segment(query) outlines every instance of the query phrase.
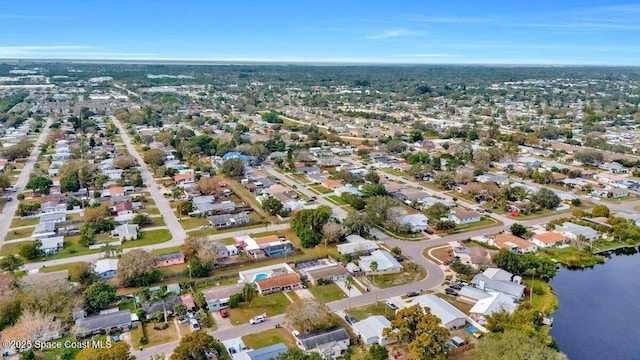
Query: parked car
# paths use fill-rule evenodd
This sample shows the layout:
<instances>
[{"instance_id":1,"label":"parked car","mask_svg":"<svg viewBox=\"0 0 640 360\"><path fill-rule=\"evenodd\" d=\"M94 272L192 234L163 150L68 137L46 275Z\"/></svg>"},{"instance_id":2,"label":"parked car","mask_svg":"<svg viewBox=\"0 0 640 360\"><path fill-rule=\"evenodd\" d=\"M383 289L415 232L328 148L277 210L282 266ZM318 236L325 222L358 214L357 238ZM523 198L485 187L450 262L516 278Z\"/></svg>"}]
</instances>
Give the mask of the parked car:
<instances>
[{"instance_id":1,"label":"parked car","mask_svg":"<svg viewBox=\"0 0 640 360\"><path fill-rule=\"evenodd\" d=\"M412 292L409 292L405 295L408 297L415 297L419 295L419 293L415 291L410 291Z\"/></svg>"},{"instance_id":2,"label":"parked car","mask_svg":"<svg viewBox=\"0 0 640 360\"><path fill-rule=\"evenodd\" d=\"M183 317L179 317L178 319L178 323L181 324L187 323L189 320L189 318L185 316Z\"/></svg>"},{"instance_id":3,"label":"parked car","mask_svg":"<svg viewBox=\"0 0 640 360\"><path fill-rule=\"evenodd\" d=\"M298 186L294 184L293 186L292 184L292 188L294 189L297 189L298 187Z\"/></svg>"},{"instance_id":4,"label":"parked car","mask_svg":"<svg viewBox=\"0 0 640 360\"><path fill-rule=\"evenodd\" d=\"M12 197L8 196L10 197L7 197L7 202L11 202L12 201Z\"/></svg>"},{"instance_id":5,"label":"parked car","mask_svg":"<svg viewBox=\"0 0 640 360\"><path fill-rule=\"evenodd\" d=\"M200 330L200 326L197 320L195 319L190 319L190 326L193 332L194 331L198 331Z\"/></svg>"},{"instance_id":6,"label":"parked car","mask_svg":"<svg viewBox=\"0 0 640 360\"><path fill-rule=\"evenodd\" d=\"M490 209L488 208L484 210L486 211L484 212L488 213L492 213L493 211Z\"/></svg>"},{"instance_id":7,"label":"parked car","mask_svg":"<svg viewBox=\"0 0 640 360\"><path fill-rule=\"evenodd\" d=\"M263 315L259 315L249 320L251 325L261 323L265 321L266 320L264 316Z\"/></svg>"},{"instance_id":8,"label":"parked car","mask_svg":"<svg viewBox=\"0 0 640 360\"><path fill-rule=\"evenodd\" d=\"M226 309L221 309L219 312L219 313L222 318L226 318L228 317L228 313Z\"/></svg>"},{"instance_id":9,"label":"parked car","mask_svg":"<svg viewBox=\"0 0 640 360\"><path fill-rule=\"evenodd\" d=\"M458 294L454 289L450 288L446 288L445 291L446 294L453 296L457 296Z\"/></svg>"},{"instance_id":10,"label":"parked car","mask_svg":"<svg viewBox=\"0 0 640 360\"><path fill-rule=\"evenodd\" d=\"M394 311L399 309L395 304L389 301L386 301L386 305L393 310L394 310Z\"/></svg>"},{"instance_id":11,"label":"parked car","mask_svg":"<svg viewBox=\"0 0 640 360\"><path fill-rule=\"evenodd\" d=\"M462 289L463 286L465 286L461 283L452 283L450 286L451 289L458 290Z\"/></svg>"},{"instance_id":12,"label":"parked car","mask_svg":"<svg viewBox=\"0 0 640 360\"><path fill-rule=\"evenodd\" d=\"M344 317L347 322L347 323L352 324L356 323L358 321L350 314L346 314L345 317Z\"/></svg>"},{"instance_id":13,"label":"parked car","mask_svg":"<svg viewBox=\"0 0 640 360\"><path fill-rule=\"evenodd\" d=\"M317 201L317 196L311 196L311 200L315 201L316 199Z\"/></svg>"}]
</instances>

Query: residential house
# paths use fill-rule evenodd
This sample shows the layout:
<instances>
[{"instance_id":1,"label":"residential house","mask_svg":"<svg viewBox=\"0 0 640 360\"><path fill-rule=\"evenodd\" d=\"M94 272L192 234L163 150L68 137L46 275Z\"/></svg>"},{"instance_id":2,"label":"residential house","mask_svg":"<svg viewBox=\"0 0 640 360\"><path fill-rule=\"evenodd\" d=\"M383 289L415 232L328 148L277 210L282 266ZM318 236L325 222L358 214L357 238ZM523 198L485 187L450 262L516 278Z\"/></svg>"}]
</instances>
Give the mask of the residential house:
<instances>
[{"instance_id":1,"label":"residential house","mask_svg":"<svg viewBox=\"0 0 640 360\"><path fill-rule=\"evenodd\" d=\"M491 270L487 269L481 274L477 274L472 280L472 284L478 289L486 291L496 291L508 295L516 300L520 300L524 295L525 286L513 281L505 280L505 277L500 277L496 276L495 278L489 277L492 275Z\"/></svg>"},{"instance_id":2,"label":"residential house","mask_svg":"<svg viewBox=\"0 0 640 360\"><path fill-rule=\"evenodd\" d=\"M460 208L455 208L451 210L451 211L448 217L449 219L459 225L467 224L477 222L481 220L482 214L476 211L471 210L467 210Z\"/></svg>"},{"instance_id":3,"label":"residential house","mask_svg":"<svg viewBox=\"0 0 640 360\"><path fill-rule=\"evenodd\" d=\"M185 258L183 253L179 251L174 252L162 254L156 256L157 261L155 266L155 268L164 267L183 264L185 263Z\"/></svg>"},{"instance_id":4,"label":"residential house","mask_svg":"<svg viewBox=\"0 0 640 360\"><path fill-rule=\"evenodd\" d=\"M256 281L255 283L257 287L259 294L264 295L286 291L289 291L301 288L302 282L299 276L295 273L288 273L286 274L278 275L269 277L265 279Z\"/></svg>"},{"instance_id":5,"label":"residential house","mask_svg":"<svg viewBox=\"0 0 640 360\"><path fill-rule=\"evenodd\" d=\"M535 252L538 250L536 245L521 238L517 236L510 234L503 233L495 236L493 240L493 245L498 247L502 249L506 249L512 251L520 253L524 253Z\"/></svg>"},{"instance_id":6,"label":"residential house","mask_svg":"<svg viewBox=\"0 0 640 360\"><path fill-rule=\"evenodd\" d=\"M333 190L338 187L342 185L342 181L340 180L336 180L327 178L321 181L322 185L331 190Z\"/></svg>"},{"instance_id":7,"label":"residential house","mask_svg":"<svg viewBox=\"0 0 640 360\"><path fill-rule=\"evenodd\" d=\"M419 304L421 308L428 308L433 315L440 319L441 325L450 330L464 327L466 323L467 317L465 314L444 300L435 295L429 294L427 295L422 295L415 297L409 302L400 303L400 307L405 308L410 307L416 304Z\"/></svg>"},{"instance_id":8,"label":"residential house","mask_svg":"<svg viewBox=\"0 0 640 360\"><path fill-rule=\"evenodd\" d=\"M56 235L56 223L51 221L41 222L36 225L32 233L31 237L38 239L42 239L52 237Z\"/></svg>"},{"instance_id":9,"label":"residential house","mask_svg":"<svg viewBox=\"0 0 640 360\"><path fill-rule=\"evenodd\" d=\"M254 350L250 350L243 353L243 355L246 357L241 360L269 360L277 358L278 356L287 352L288 350L287 346L283 343L276 343L276 344Z\"/></svg>"},{"instance_id":10,"label":"residential house","mask_svg":"<svg viewBox=\"0 0 640 360\"><path fill-rule=\"evenodd\" d=\"M307 278L313 285L317 285L317 282L320 280L336 282L337 281L343 281L347 279L350 275L346 268L341 265L341 264L337 263L332 265L313 269L309 270L303 270Z\"/></svg>"},{"instance_id":11,"label":"residential house","mask_svg":"<svg viewBox=\"0 0 640 360\"><path fill-rule=\"evenodd\" d=\"M195 182L195 174L177 174L174 176L174 180L177 186L183 186L196 183Z\"/></svg>"},{"instance_id":12,"label":"residential house","mask_svg":"<svg viewBox=\"0 0 640 360\"><path fill-rule=\"evenodd\" d=\"M281 237L274 235L256 238L255 239L248 235L243 235L245 236L234 237L235 243L248 254L254 257L260 257L260 255L275 256L293 252L293 244L283 236Z\"/></svg>"},{"instance_id":13,"label":"residential house","mask_svg":"<svg viewBox=\"0 0 640 360\"><path fill-rule=\"evenodd\" d=\"M483 183L492 182L500 186L509 184L509 180L506 176L498 174L489 173L485 173L476 177L476 181Z\"/></svg>"},{"instance_id":14,"label":"residential house","mask_svg":"<svg viewBox=\"0 0 640 360\"><path fill-rule=\"evenodd\" d=\"M204 290L203 293L207 302L207 307L209 311L217 311L221 309L229 307L229 299L231 295L238 294L242 292L243 286L242 284L234 284L232 285L220 286L216 286L207 290Z\"/></svg>"},{"instance_id":15,"label":"residential house","mask_svg":"<svg viewBox=\"0 0 640 360\"><path fill-rule=\"evenodd\" d=\"M404 215L400 219L400 224L407 225L412 233L416 233L421 232L427 229L429 221L428 217L421 213L417 214Z\"/></svg>"},{"instance_id":16,"label":"residential house","mask_svg":"<svg viewBox=\"0 0 640 360\"><path fill-rule=\"evenodd\" d=\"M244 226L252 223L252 219L247 212L236 214L227 214L215 215L207 217L210 224L217 229L229 228L234 227Z\"/></svg>"},{"instance_id":17,"label":"residential house","mask_svg":"<svg viewBox=\"0 0 640 360\"><path fill-rule=\"evenodd\" d=\"M401 264L394 258L392 254L384 250L375 250L368 256L361 256L359 265L362 270L367 275L374 275L396 273L402 272L403 268ZM372 271L371 266L372 262L376 262L378 266L376 271Z\"/></svg>"},{"instance_id":18,"label":"residential house","mask_svg":"<svg viewBox=\"0 0 640 360\"><path fill-rule=\"evenodd\" d=\"M136 321L138 321L137 316L129 311L131 310L123 310L119 311L102 313L100 315L77 319L76 322L76 327L80 329L79 336L87 336L100 333L106 331L115 331L122 332L127 331L133 327Z\"/></svg>"},{"instance_id":19,"label":"residential house","mask_svg":"<svg viewBox=\"0 0 640 360\"><path fill-rule=\"evenodd\" d=\"M610 198L616 199L626 197L628 197L630 193L628 189L620 188L612 188L614 189L609 189L605 191L607 192L606 196Z\"/></svg>"},{"instance_id":20,"label":"residential house","mask_svg":"<svg viewBox=\"0 0 640 360\"><path fill-rule=\"evenodd\" d=\"M337 246L338 252L343 255L346 254L354 255L369 254L373 251L379 248L377 244L373 241L367 240L356 234L346 236L347 243L339 244Z\"/></svg>"},{"instance_id":21,"label":"residential house","mask_svg":"<svg viewBox=\"0 0 640 360\"><path fill-rule=\"evenodd\" d=\"M100 259L96 261L94 266L94 270L99 277L106 280L115 277L117 272L118 264L118 259Z\"/></svg>"},{"instance_id":22,"label":"residential house","mask_svg":"<svg viewBox=\"0 0 640 360\"><path fill-rule=\"evenodd\" d=\"M568 239L574 241L578 239L578 237L583 236L586 241L590 242L597 239L601 236L601 233L589 227L575 224L570 222L565 222L560 226L556 226L554 231L562 234Z\"/></svg>"},{"instance_id":23,"label":"residential house","mask_svg":"<svg viewBox=\"0 0 640 360\"><path fill-rule=\"evenodd\" d=\"M334 193L338 196L340 196L344 193L349 193L356 196L363 196L363 195L357 188L348 184L345 186L338 186L333 188Z\"/></svg>"},{"instance_id":24,"label":"residential house","mask_svg":"<svg viewBox=\"0 0 640 360\"><path fill-rule=\"evenodd\" d=\"M55 253L62 249L63 249L63 244L64 236L56 236L54 237L43 238L39 240L41 243L40 250L46 255L50 255Z\"/></svg>"},{"instance_id":25,"label":"residential house","mask_svg":"<svg viewBox=\"0 0 640 360\"><path fill-rule=\"evenodd\" d=\"M337 359L345 354L349 347L351 338L345 329L341 327L337 327L332 329L302 334L296 334L295 336L297 345L304 351L315 351L320 353L325 358Z\"/></svg>"},{"instance_id":26,"label":"residential house","mask_svg":"<svg viewBox=\"0 0 640 360\"><path fill-rule=\"evenodd\" d=\"M179 304L182 304L182 300L180 296L174 295L175 296L170 296L165 299L164 304L163 301L147 302L143 303L142 307L145 311L147 319L152 318L156 312L163 312L166 307L167 313L168 316L171 312L173 307Z\"/></svg>"},{"instance_id":27,"label":"residential house","mask_svg":"<svg viewBox=\"0 0 640 360\"><path fill-rule=\"evenodd\" d=\"M546 232L533 235L531 241L540 248L546 248L555 246L563 243L566 241L566 237L563 234L555 232Z\"/></svg>"},{"instance_id":28,"label":"residential house","mask_svg":"<svg viewBox=\"0 0 640 360\"><path fill-rule=\"evenodd\" d=\"M379 315L374 315L353 324L353 329L356 335L359 336L365 346L369 346L374 344L378 344L384 346L392 342L387 336L383 335L384 328L390 328L391 324L389 320L383 316Z\"/></svg>"},{"instance_id":29,"label":"residential house","mask_svg":"<svg viewBox=\"0 0 640 360\"><path fill-rule=\"evenodd\" d=\"M122 186L112 186L107 189L108 190L103 191L102 195L103 197L107 197L124 196L125 194L125 188Z\"/></svg>"},{"instance_id":30,"label":"residential house","mask_svg":"<svg viewBox=\"0 0 640 360\"><path fill-rule=\"evenodd\" d=\"M601 168L609 171L614 174L625 174L628 172L627 168L626 168L619 163L615 162L605 162L599 166Z\"/></svg>"},{"instance_id":31,"label":"residential house","mask_svg":"<svg viewBox=\"0 0 640 360\"><path fill-rule=\"evenodd\" d=\"M229 152L222 156L223 163L230 159L238 159L245 163L249 162L250 158L249 156L244 155L239 152Z\"/></svg>"},{"instance_id":32,"label":"residential house","mask_svg":"<svg viewBox=\"0 0 640 360\"><path fill-rule=\"evenodd\" d=\"M119 216L128 215L134 214L133 207L133 205L129 202L120 202L116 204L115 203L114 209L115 215Z\"/></svg>"},{"instance_id":33,"label":"residential house","mask_svg":"<svg viewBox=\"0 0 640 360\"><path fill-rule=\"evenodd\" d=\"M120 241L135 240L138 238L138 228L139 228L137 224L123 224L118 226L110 232L112 237L117 237Z\"/></svg>"}]
</instances>

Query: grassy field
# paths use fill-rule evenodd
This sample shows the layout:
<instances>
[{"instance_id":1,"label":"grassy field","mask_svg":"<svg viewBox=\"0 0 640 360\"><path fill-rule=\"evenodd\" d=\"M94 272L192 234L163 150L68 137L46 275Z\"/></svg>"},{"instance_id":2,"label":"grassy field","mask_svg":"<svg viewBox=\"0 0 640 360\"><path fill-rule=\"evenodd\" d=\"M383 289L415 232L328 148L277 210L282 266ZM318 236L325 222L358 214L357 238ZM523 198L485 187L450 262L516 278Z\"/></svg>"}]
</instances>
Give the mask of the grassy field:
<instances>
[{"instance_id":1,"label":"grassy field","mask_svg":"<svg viewBox=\"0 0 640 360\"><path fill-rule=\"evenodd\" d=\"M382 301L376 303L359 307L353 308L349 310L345 311L355 317L359 321L373 315L382 315L390 319L394 317L394 312Z\"/></svg>"},{"instance_id":2,"label":"grassy field","mask_svg":"<svg viewBox=\"0 0 640 360\"><path fill-rule=\"evenodd\" d=\"M593 254L585 250L579 250L575 247L571 246L572 247L560 248L553 248L543 249L540 253L558 261L564 265L576 267L586 267L593 266L599 263L603 263L606 259L602 256Z\"/></svg>"},{"instance_id":3,"label":"grassy field","mask_svg":"<svg viewBox=\"0 0 640 360\"><path fill-rule=\"evenodd\" d=\"M426 269L421 267L416 264L417 269L410 269L410 266L405 265L403 272L395 274L389 274L370 276L372 275L366 277L377 287L382 288L386 288L412 283L418 281L426 277L427 273Z\"/></svg>"},{"instance_id":4,"label":"grassy field","mask_svg":"<svg viewBox=\"0 0 640 360\"><path fill-rule=\"evenodd\" d=\"M158 230L143 231L139 233L139 237L137 240L129 241L123 243L122 248L129 248L156 244L168 241L171 239L171 235L168 229L156 229Z\"/></svg>"},{"instance_id":5,"label":"grassy field","mask_svg":"<svg viewBox=\"0 0 640 360\"><path fill-rule=\"evenodd\" d=\"M466 314L469 314L470 309L474 306L473 305L456 299L455 297L442 293L436 293L435 295L443 299L452 305Z\"/></svg>"},{"instance_id":6,"label":"grassy field","mask_svg":"<svg viewBox=\"0 0 640 360\"><path fill-rule=\"evenodd\" d=\"M283 293L279 293L266 296L258 296L252 300L251 304L244 302L237 308L229 309L229 319L233 325L248 324L250 319L258 315L265 314L268 316L272 316L281 314L285 312L287 307L290 303L290 302Z\"/></svg>"},{"instance_id":7,"label":"grassy field","mask_svg":"<svg viewBox=\"0 0 640 360\"><path fill-rule=\"evenodd\" d=\"M289 348L296 348L296 344L291 334L284 328L276 328L268 330L259 333L255 333L242 337L243 342L248 348L253 349L258 349L272 345L282 342Z\"/></svg>"},{"instance_id":8,"label":"grassy field","mask_svg":"<svg viewBox=\"0 0 640 360\"><path fill-rule=\"evenodd\" d=\"M328 200L339 205L347 205L347 204L343 199L336 195L332 195L325 197Z\"/></svg>"},{"instance_id":9,"label":"grassy field","mask_svg":"<svg viewBox=\"0 0 640 360\"><path fill-rule=\"evenodd\" d=\"M322 185L314 185L307 187L311 190L319 194L329 194L334 192Z\"/></svg>"},{"instance_id":10,"label":"grassy field","mask_svg":"<svg viewBox=\"0 0 640 360\"><path fill-rule=\"evenodd\" d=\"M309 287L310 292L318 299L326 303L346 298L346 295L338 285L334 283L329 284L320 286L321 285L313 286Z\"/></svg>"},{"instance_id":11,"label":"grassy field","mask_svg":"<svg viewBox=\"0 0 640 360\"><path fill-rule=\"evenodd\" d=\"M18 254L18 253L20 249L23 245L27 245L32 243L32 241L19 241L21 242L11 243L4 243L0 249L0 256L5 256L13 254Z\"/></svg>"},{"instance_id":12,"label":"grassy field","mask_svg":"<svg viewBox=\"0 0 640 360\"><path fill-rule=\"evenodd\" d=\"M484 216L480 221L468 224L461 225L457 225L455 229L454 234L459 233L470 231L481 230L479 229L489 228L497 226L502 225L502 222L487 216Z\"/></svg>"},{"instance_id":13,"label":"grassy field","mask_svg":"<svg viewBox=\"0 0 640 360\"><path fill-rule=\"evenodd\" d=\"M144 212L150 215L160 215L160 212L158 208L156 207L145 207Z\"/></svg>"},{"instance_id":14,"label":"grassy field","mask_svg":"<svg viewBox=\"0 0 640 360\"><path fill-rule=\"evenodd\" d=\"M152 250L151 252L158 255L161 254L171 253L174 252L181 251L181 246L173 246L175 247L171 247L165 248Z\"/></svg>"},{"instance_id":15,"label":"grassy field","mask_svg":"<svg viewBox=\"0 0 640 360\"><path fill-rule=\"evenodd\" d=\"M29 238L33 232L33 231L35 227L26 227L28 228L14 229L10 229L7 233L5 239L6 240L12 240L24 238Z\"/></svg>"},{"instance_id":16,"label":"grassy field","mask_svg":"<svg viewBox=\"0 0 640 360\"><path fill-rule=\"evenodd\" d=\"M18 217L14 217L12 220L10 227L11 228L21 227L26 226L34 226L38 224L40 219L36 218L26 219L22 219Z\"/></svg>"},{"instance_id":17,"label":"grassy field","mask_svg":"<svg viewBox=\"0 0 640 360\"><path fill-rule=\"evenodd\" d=\"M166 226L166 224L163 218L161 217L151 217L151 223L144 226L147 227L153 227Z\"/></svg>"},{"instance_id":18,"label":"grassy field","mask_svg":"<svg viewBox=\"0 0 640 360\"><path fill-rule=\"evenodd\" d=\"M79 262L73 262L75 263L59 264L61 265L46 266L39 269L40 274L41 273L47 273L59 271L63 270L67 270L71 271L71 269L75 267L78 263Z\"/></svg>"},{"instance_id":19,"label":"grassy field","mask_svg":"<svg viewBox=\"0 0 640 360\"><path fill-rule=\"evenodd\" d=\"M526 276L523 280L523 284L533 290L532 296L524 300L530 302L533 308L547 314L553 313L558 306L558 300L550 285L546 281L539 279L534 279Z\"/></svg>"},{"instance_id":20,"label":"grassy field","mask_svg":"<svg viewBox=\"0 0 640 360\"><path fill-rule=\"evenodd\" d=\"M187 230L197 228L203 225L209 225L209 221L205 218L191 217L185 217L181 219L179 219L179 221L184 229Z\"/></svg>"}]
</instances>

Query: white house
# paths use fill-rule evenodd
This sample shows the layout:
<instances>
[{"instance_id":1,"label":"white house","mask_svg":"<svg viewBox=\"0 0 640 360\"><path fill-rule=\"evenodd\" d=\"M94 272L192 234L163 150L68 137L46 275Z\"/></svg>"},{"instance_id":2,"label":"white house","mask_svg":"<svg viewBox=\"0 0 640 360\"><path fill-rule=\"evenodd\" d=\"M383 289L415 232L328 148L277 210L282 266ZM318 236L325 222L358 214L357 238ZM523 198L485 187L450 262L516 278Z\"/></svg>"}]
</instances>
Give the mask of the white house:
<instances>
[{"instance_id":1,"label":"white house","mask_svg":"<svg viewBox=\"0 0 640 360\"><path fill-rule=\"evenodd\" d=\"M384 250L375 250L368 256L361 256L359 265L366 275L370 275L375 274L375 275L382 274L397 273L403 271L402 265L394 258L392 254ZM378 264L377 269L375 272L371 270L371 265L374 261Z\"/></svg>"},{"instance_id":2,"label":"white house","mask_svg":"<svg viewBox=\"0 0 640 360\"><path fill-rule=\"evenodd\" d=\"M432 294L428 294L426 295L421 295L412 299L410 302L403 302L399 305L403 308L411 307L416 304L419 304L421 308L428 307L430 312L441 320L441 324L449 330L453 329L462 328L466 324L467 316L462 312L444 300Z\"/></svg>"},{"instance_id":3,"label":"white house","mask_svg":"<svg viewBox=\"0 0 640 360\"><path fill-rule=\"evenodd\" d=\"M470 210L466 210L461 208L454 208L450 213L448 217L449 219L459 225L472 223L480 221L482 216L479 212Z\"/></svg>"},{"instance_id":4,"label":"white house","mask_svg":"<svg viewBox=\"0 0 640 360\"><path fill-rule=\"evenodd\" d=\"M367 346L374 344L378 344L384 346L392 342L392 341L382 334L385 328L390 328L391 324L389 320L383 316L379 315L374 315L353 324L354 333L359 336L363 343Z\"/></svg>"},{"instance_id":5,"label":"white house","mask_svg":"<svg viewBox=\"0 0 640 360\"><path fill-rule=\"evenodd\" d=\"M138 237L138 224L124 224L116 227L111 233L112 237L117 237L120 241L129 240L136 240Z\"/></svg>"},{"instance_id":6,"label":"white house","mask_svg":"<svg viewBox=\"0 0 640 360\"><path fill-rule=\"evenodd\" d=\"M488 292L491 296L477 301L475 305L470 310L470 316L481 324L486 324L486 318L496 312L502 311L506 311L510 314L514 312L517 306L512 297L500 292Z\"/></svg>"},{"instance_id":7,"label":"white house","mask_svg":"<svg viewBox=\"0 0 640 360\"><path fill-rule=\"evenodd\" d=\"M94 271L103 279L110 279L116 276L118 264L118 259L101 259L97 260L94 266Z\"/></svg>"},{"instance_id":8,"label":"white house","mask_svg":"<svg viewBox=\"0 0 640 360\"><path fill-rule=\"evenodd\" d=\"M365 239L358 235L353 234L346 236L347 243L337 245L337 247L339 254L360 254L369 253L379 248L377 244L373 241Z\"/></svg>"},{"instance_id":9,"label":"white house","mask_svg":"<svg viewBox=\"0 0 640 360\"><path fill-rule=\"evenodd\" d=\"M64 236L56 236L54 237L44 238L40 239L41 244L40 249L43 253L48 255L55 253L63 248L63 242Z\"/></svg>"},{"instance_id":10,"label":"white house","mask_svg":"<svg viewBox=\"0 0 640 360\"><path fill-rule=\"evenodd\" d=\"M401 224L406 224L410 227L411 231L415 233L417 232L421 232L427 229L428 225L428 217L421 213L419 214L412 214L403 216L399 219Z\"/></svg>"},{"instance_id":11,"label":"white house","mask_svg":"<svg viewBox=\"0 0 640 360\"><path fill-rule=\"evenodd\" d=\"M575 224L570 222L565 222L560 226L556 226L554 230L555 232L559 232L567 238L572 240L576 240L580 236L584 236L585 240L589 242L598 239L601 235L599 232L589 227Z\"/></svg>"}]
</instances>

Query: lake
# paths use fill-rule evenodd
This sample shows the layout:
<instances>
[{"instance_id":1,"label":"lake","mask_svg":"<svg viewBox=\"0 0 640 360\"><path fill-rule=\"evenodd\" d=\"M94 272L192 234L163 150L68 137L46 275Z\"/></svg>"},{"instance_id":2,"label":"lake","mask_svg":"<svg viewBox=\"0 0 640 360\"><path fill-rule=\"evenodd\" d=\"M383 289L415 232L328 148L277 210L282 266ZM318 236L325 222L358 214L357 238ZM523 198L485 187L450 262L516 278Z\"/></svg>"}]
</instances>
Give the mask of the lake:
<instances>
[{"instance_id":1,"label":"lake","mask_svg":"<svg viewBox=\"0 0 640 360\"><path fill-rule=\"evenodd\" d=\"M568 355L569 359L640 359L640 253L631 255L614 255L603 264L581 270L571 270L563 268L550 282L559 299L559 307L553 315L554 323L550 333L556 340L562 352ZM635 248L631 248L631 252L635 252Z\"/></svg>"}]
</instances>

